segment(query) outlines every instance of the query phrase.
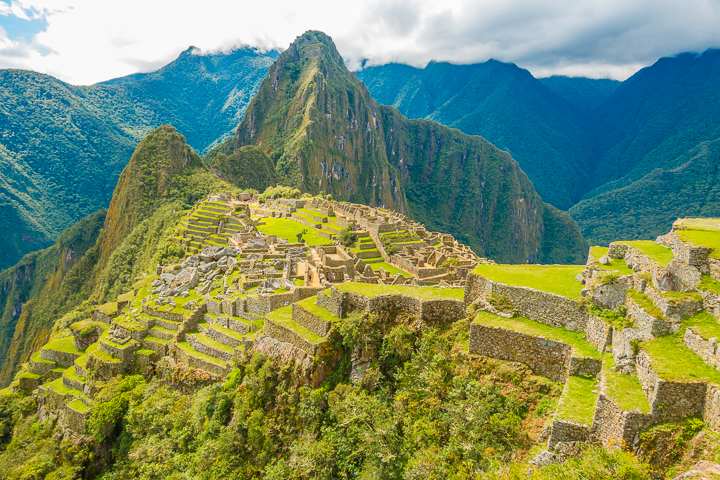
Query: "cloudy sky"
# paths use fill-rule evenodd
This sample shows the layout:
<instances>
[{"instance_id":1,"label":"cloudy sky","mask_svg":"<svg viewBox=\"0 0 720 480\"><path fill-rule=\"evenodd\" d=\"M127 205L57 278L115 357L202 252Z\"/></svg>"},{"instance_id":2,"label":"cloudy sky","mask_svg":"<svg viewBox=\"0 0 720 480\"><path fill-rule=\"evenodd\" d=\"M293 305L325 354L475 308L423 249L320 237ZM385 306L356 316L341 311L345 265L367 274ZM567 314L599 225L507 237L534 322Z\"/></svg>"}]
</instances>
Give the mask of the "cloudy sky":
<instances>
[{"instance_id":1,"label":"cloudy sky","mask_svg":"<svg viewBox=\"0 0 720 480\"><path fill-rule=\"evenodd\" d=\"M140 71L151 71L167 63L192 44L208 52L230 49L240 45L284 49L297 36L310 29L321 30L332 36L349 66L356 69L363 59L372 65L395 61L423 67L430 59L472 64L493 58L518 64L540 77L555 74L623 79L663 56L720 47L720 0L313 0L209 0L189 2L182 0L0 0L0 68L23 68L47 73L73 84L88 84Z\"/></svg>"}]
</instances>

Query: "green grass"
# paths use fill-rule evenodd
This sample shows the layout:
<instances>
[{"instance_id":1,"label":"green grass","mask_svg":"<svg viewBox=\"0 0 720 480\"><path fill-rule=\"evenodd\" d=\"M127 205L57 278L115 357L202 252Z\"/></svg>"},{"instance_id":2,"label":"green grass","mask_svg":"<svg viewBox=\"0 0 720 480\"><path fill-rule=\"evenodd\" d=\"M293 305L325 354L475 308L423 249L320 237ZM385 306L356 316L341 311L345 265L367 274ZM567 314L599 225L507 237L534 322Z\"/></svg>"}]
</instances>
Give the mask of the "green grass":
<instances>
[{"instance_id":1,"label":"green grass","mask_svg":"<svg viewBox=\"0 0 720 480\"><path fill-rule=\"evenodd\" d=\"M69 403L68 402L68 406L74 410L81 413L86 413L91 409L80 400L76 399Z\"/></svg>"},{"instance_id":2,"label":"green grass","mask_svg":"<svg viewBox=\"0 0 720 480\"><path fill-rule=\"evenodd\" d=\"M650 356L653 370L664 380L671 381L709 381L720 385L720 373L708 365L683 343L684 327L677 333L672 335L655 338L655 339L641 344L640 348Z\"/></svg>"},{"instance_id":3,"label":"green grass","mask_svg":"<svg viewBox=\"0 0 720 480\"><path fill-rule=\"evenodd\" d=\"M41 377L41 375L27 371L25 372L21 373L16 377L19 378L25 378L40 379Z\"/></svg>"},{"instance_id":4,"label":"green grass","mask_svg":"<svg viewBox=\"0 0 720 480\"><path fill-rule=\"evenodd\" d=\"M315 304L317 297L313 296L295 303L296 305L325 321L334 322L338 321L340 319L323 308Z\"/></svg>"},{"instance_id":5,"label":"green grass","mask_svg":"<svg viewBox=\"0 0 720 480\"><path fill-rule=\"evenodd\" d=\"M128 302L133 298L134 294L132 290L120 295L117 297L118 302Z\"/></svg>"},{"instance_id":6,"label":"green grass","mask_svg":"<svg viewBox=\"0 0 720 480\"><path fill-rule=\"evenodd\" d=\"M68 394L71 389L67 387L63 384L63 380L61 376L59 378L47 384L48 387L58 393L64 396Z\"/></svg>"},{"instance_id":7,"label":"green grass","mask_svg":"<svg viewBox=\"0 0 720 480\"><path fill-rule=\"evenodd\" d=\"M674 257L674 255L670 249L661 245L657 244L653 241L649 240L640 240L636 241L629 241L617 242L619 243L630 246L639 250L646 254L650 259L655 261L662 266L666 266Z\"/></svg>"},{"instance_id":8,"label":"green grass","mask_svg":"<svg viewBox=\"0 0 720 480\"><path fill-rule=\"evenodd\" d=\"M703 301L702 296L699 292L694 291L688 292L664 291L660 291L661 296L668 300L672 304L676 304L681 303L685 301L692 301L701 302Z\"/></svg>"},{"instance_id":9,"label":"green grass","mask_svg":"<svg viewBox=\"0 0 720 480\"><path fill-rule=\"evenodd\" d=\"M715 337L720 337L720 324L714 316L706 312L701 312L693 316L683 320L683 324L688 327L693 327L693 331L698 334L706 340Z\"/></svg>"},{"instance_id":10,"label":"green grass","mask_svg":"<svg viewBox=\"0 0 720 480\"><path fill-rule=\"evenodd\" d=\"M133 318L129 317L125 315L121 315L113 319L113 323L122 327L130 331L141 331L145 329L144 325Z\"/></svg>"},{"instance_id":11,"label":"green grass","mask_svg":"<svg viewBox=\"0 0 720 480\"><path fill-rule=\"evenodd\" d=\"M521 317L513 318L505 318L486 312L478 312L472 322L475 323L502 328L526 334L540 336L553 341L563 342L571 346L578 355L599 359L603 356L585 339L584 334L550 326Z\"/></svg>"},{"instance_id":12,"label":"green grass","mask_svg":"<svg viewBox=\"0 0 720 480\"><path fill-rule=\"evenodd\" d=\"M570 376L567 381L566 388L566 393L563 398L563 403L558 407L557 417L561 419L568 420L583 425L592 425L597 397L597 379L592 376L584 377L574 376Z\"/></svg>"},{"instance_id":13,"label":"green grass","mask_svg":"<svg viewBox=\"0 0 720 480\"><path fill-rule=\"evenodd\" d=\"M664 317L661 310L657 307L653 301L645 294L635 290L631 289L626 292L627 296L633 300L649 314L654 317L658 319L663 319Z\"/></svg>"},{"instance_id":14,"label":"green grass","mask_svg":"<svg viewBox=\"0 0 720 480\"><path fill-rule=\"evenodd\" d=\"M699 289L709 292L719 294L720 296L720 283L708 274L702 275L700 284L698 286Z\"/></svg>"},{"instance_id":15,"label":"green grass","mask_svg":"<svg viewBox=\"0 0 720 480\"><path fill-rule=\"evenodd\" d=\"M233 348L219 342L213 339L208 336L201 334L197 334L195 337L197 341L211 347L229 354L233 354L234 352Z\"/></svg>"},{"instance_id":16,"label":"green grass","mask_svg":"<svg viewBox=\"0 0 720 480\"><path fill-rule=\"evenodd\" d=\"M381 267L393 276L399 273L406 278L413 278L413 275L397 267L386 262L380 262L376 263L369 264L373 270L378 271Z\"/></svg>"},{"instance_id":17,"label":"green grass","mask_svg":"<svg viewBox=\"0 0 720 480\"><path fill-rule=\"evenodd\" d=\"M213 324L211 328L216 330L226 335L236 339L237 340L242 341L243 339L243 335L230 329L218 324Z\"/></svg>"},{"instance_id":18,"label":"green grass","mask_svg":"<svg viewBox=\"0 0 720 480\"><path fill-rule=\"evenodd\" d=\"M422 287L395 285L379 285L349 282L335 286L340 291L347 291L357 293L370 298L384 294L391 294L398 293L417 297L424 300L445 299L451 299L462 300L464 295L464 288L458 288Z\"/></svg>"},{"instance_id":19,"label":"green grass","mask_svg":"<svg viewBox=\"0 0 720 480\"><path fill-rule=\"evenodd\" d=\"M39 351L34 353L31 357L32 359L35 363L40 363L53 364L56 363L50 360L47 360L40 358L40 353Z\"/></svg>"},{"instance_id":20,"label":"green grass","mask_svg":"<svg viewBox=\"0 0 720 480\"><path fill-rule=\"evenodd\" d=\"M156 353L156 352L150 349L142 348L135 351L134 354L137 355L151 356Z\"/></svg>"},{"instance_id":21,"label":"green grass","mask_svg":"<svg viewBox=\"0 0 720 480\"><path fill-rule=\"evenodd\" d=\"M187 342L178 342L177 346L188 354L188 355L196 357L221 367L225 367L227 363L211 356L204 354L193 349L191 345Z\"/></svg>"},{"instance_id":22,"label":"green grass","mask_svg":"<svg viewBox=\"0 0 720 480\"><path fill-rule=\"evenodd\" d=\"M118 305L117 302L111 302L101 305L97 306L96 308L103 313L107 315L114 315L117 313L117 309Z\"/></svg>"},{"instance_id":23,"label":"green grass","mask_svg":"<svg viewBox=\"0 0 720 480\"><path fill-rule=\"evenodd\" d=\"M575 277L583 272L585 266L565 265L479 265L471 273L482 276L496 282L519 286L528 287L576 299L582 298L580 293L584 286Z\"/></svg>"},{"instance_id":24,"label":"green grass","mask_svg":"<svg viewBox=\"0 0 720 480\"><path fill-rule=\"evenodd\" d=\"M292 306L286 306L274 311L270 312L266 317L274 323L289 328L313 344L321 343L325 338L318 335L294 321L292 319Z\"/></svg>"},{"instance_id":25,"label":"green grass","mask_svg":"<svg viewBox=\"0 0 720 480\"><path fill-rule=\"evenodd\" d=\"M651 407L639 381L635 375L624 375L611 370L614 365L614 360L612 355L608 355L605 361L604 370L606 389L607 395L621 407L625 411L638 410L643 413L650 413Z\"/></svg>"},{"instance_id":26,"label":"green grass","mask_svg":"<svg viewBox=\"0 0 720 480\"><path fill-rule=\"evenodd\" d=\"M55 351L60 351L80 355L84 353L83 351L78 349L74 347L72 342L74 337L71 336L58 339L50 342L43 346L43 349Z\"/></svg>"},{"instance_id":27,"label":"green grass","mask_svg":"<svg viewBox=\"0 0 720 480\"><path fill-rule=\"evenodd\" d=\"M106 354L106 353L99 349L98 349L93 352L94 356L101 360L105 362L112 363L119 363L122 361L121 360L111 355Z\"/></svg>"},{"instance_id":28,"label":"green grass","mask_svg":"<svg viewBox=\"0 0 720 480\"><path fill-rule=\"evenodd\" d=\"M720 259L720 233L717 229L713 230L705 230L697 229L699 230L692 229L694 230L678 230L677 233L683 241L692 243L693 245L707 247L714 249L709 255L711 258Z\"/></svg>"},{"instance_id":29,"label":"green grass","mask_svg":"<svg viewBox=\"0 0 720 480\"><path fill-rule=\"evenodd\" d=\"M257 227L260 232L267 234L275 234L277 237L286 239L291 243L297 243L297 237L295 236L304 230L308 230L303 236L303 241L311 246L320 245L326 245L332 242L318 235L315 229L299 223L292 220L280 218L266 217L265 224Z\"/></svg>"},{"instance_id":30,"label":"green grass","mask_svg":"<svg viewBox=\"0 0 720 480\"><path fill-rule=\"evenodd\" d=\"M624 259L616 259L610 258L608 265L603 265L598 262L597 264L601 269L610 271L611 270L615 270L619 272L623 275L630 275L634 273L632 269L628 268L626 263L625 263ZM598 261L602 256L606 255L609 249L608 247L594 246L590 248L590 254Z\"/></svg>"}]
</instances>

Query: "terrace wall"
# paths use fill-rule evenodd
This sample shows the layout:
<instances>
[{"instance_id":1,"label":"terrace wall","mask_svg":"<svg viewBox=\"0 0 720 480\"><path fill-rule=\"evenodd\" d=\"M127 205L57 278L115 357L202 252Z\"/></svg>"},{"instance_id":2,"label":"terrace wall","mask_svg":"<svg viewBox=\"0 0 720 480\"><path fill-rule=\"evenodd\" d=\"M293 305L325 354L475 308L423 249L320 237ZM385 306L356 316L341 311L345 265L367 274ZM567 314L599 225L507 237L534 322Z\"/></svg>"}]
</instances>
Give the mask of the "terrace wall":
<instances>
[{"instance_id":1,"label":"terrace wall","mask_svg":"<svg viewBox=\"0 0 720 480\"><path fill-rule=\"evenodd\" d=\"M588 342L600 352L604 352L606 348L612 344L612 334L613 328L601 318L590 314L586 328L586 338Z\"/></svg>"},{"instance_id":2,"label":"terrace wall","mask_svg":"<svg viewBox=\"0 0 720 480\"><path fill-rule=\"evenodd\" d=\"M692 327L686 328L686 330L683 340L686 346L692 350L708 364L715 368L716 370L720 370L720 350L717 344L717 338L713 339L716 341L711 342L695 332Z\"/></svg>"},{"instance_id":3,"label":"terrace wall","mask_svg":"<svg viewBox=\"0 0 720 480\"><path fill-rule=\"evenodd\" d=\"M572 348L565 343L549 341L544 338L495 327L474 323L470 325L469 344L469 354L476 354L503 360L520 362L529 366L536 374L548 377L553 381L564 382L568 377L570 368Z\"/></svg>"}]
</instances>

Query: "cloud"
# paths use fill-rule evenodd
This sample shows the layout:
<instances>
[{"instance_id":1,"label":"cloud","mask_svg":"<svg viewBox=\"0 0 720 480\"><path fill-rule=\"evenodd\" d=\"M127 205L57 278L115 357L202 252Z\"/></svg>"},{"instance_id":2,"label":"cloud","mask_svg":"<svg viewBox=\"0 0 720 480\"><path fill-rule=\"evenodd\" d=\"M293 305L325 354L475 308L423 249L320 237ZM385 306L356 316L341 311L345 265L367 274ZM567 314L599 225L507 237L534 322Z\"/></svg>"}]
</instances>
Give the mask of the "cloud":
<instances>
[{"instance_id":1,"label":"cloud","mask_svg":"<svg viewBox=\"0 0 720 480\"><path fill-rule=\"evenodd\" d=\"M267 0L263 2L243 0L208 0L204 2L127 0L120 2L97 0L14 0L10 6L0 0L0 15L14 15L17 8L28 17L45 19L47 27L24 46L34 52L24 57L23 66L82 85L159 67L193 44L205 52L226 51L243 44L267 50L287 47L295 37L310 29L319 29L332 36L348 65L357 69L364 60L369 65L398 62L421 66L433 59L467 64L494 59L516 63L537 75L564 74L623 79L662 56L720 46L720 3L715 0L573 0L442 0L372 0L363 2L342 0ZM0 53L0 67L8 66L10 61Z\"/></svg>"}]
</instances>

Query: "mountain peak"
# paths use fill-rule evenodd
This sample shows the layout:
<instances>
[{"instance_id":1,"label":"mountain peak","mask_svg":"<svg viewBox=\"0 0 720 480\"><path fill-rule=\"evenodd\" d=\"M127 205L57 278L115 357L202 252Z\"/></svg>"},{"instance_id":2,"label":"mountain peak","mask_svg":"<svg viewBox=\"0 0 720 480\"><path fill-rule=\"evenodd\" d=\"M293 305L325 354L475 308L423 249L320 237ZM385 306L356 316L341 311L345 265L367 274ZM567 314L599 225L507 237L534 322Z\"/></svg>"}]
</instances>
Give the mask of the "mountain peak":
<instances>
[{"instance_id":1,"label":"mountain peak","mask_svg":"<svg viewBox=\"0 0 720 480\"><path fill-rule=\"evenodd\" d=\"M321 58L328 58L340 65L344 66L344 62L335 45L331 37L324 33L319 31L310 30L299 36L295 40L286 51L298 59Z\"/></svg>"}]
</instances>

